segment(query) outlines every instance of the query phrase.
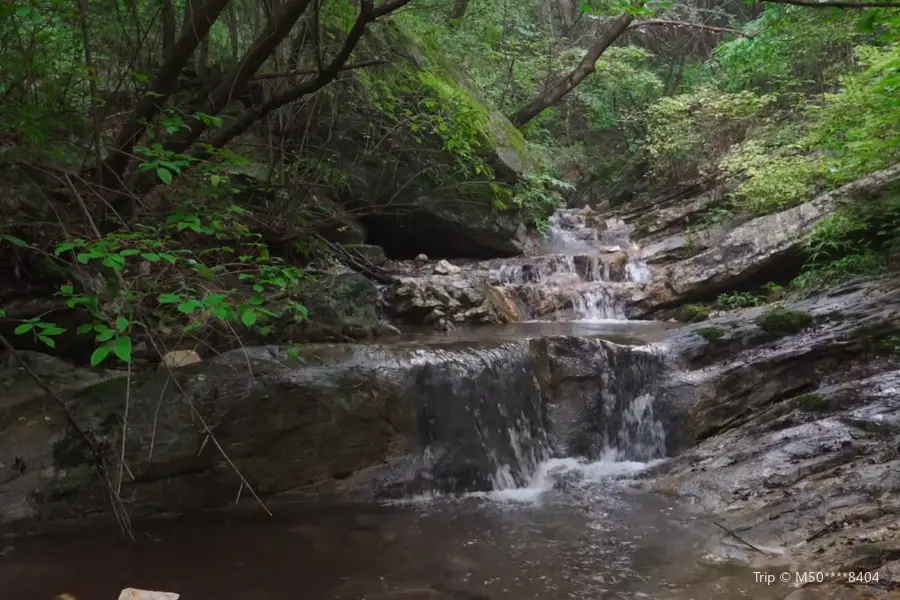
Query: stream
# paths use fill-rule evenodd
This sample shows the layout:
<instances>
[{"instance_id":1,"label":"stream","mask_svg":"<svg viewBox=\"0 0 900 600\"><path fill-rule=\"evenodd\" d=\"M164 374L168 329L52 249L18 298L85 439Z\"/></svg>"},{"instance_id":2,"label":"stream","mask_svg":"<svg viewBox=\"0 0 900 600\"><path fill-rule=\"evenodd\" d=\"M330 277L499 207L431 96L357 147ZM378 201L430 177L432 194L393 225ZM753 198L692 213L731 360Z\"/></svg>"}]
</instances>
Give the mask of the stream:
<instances>
[{"instance_id":1,"label":"stream","mask_svg":"<svg viewBox=\"0 0 900 600\"><path fill-rule=\"evenodd\" d=\"M114 600L125 587L177 592L183 600L350 600L366 598L388 600L633 600L725 600L741 598L781 600L789 589L758 581L754 567L717 564L704 560L710 543L735 543L696 508L638 490L628 482L648 466L665 460L664 430L653 409L653 398L645 394L616 409L621 430L606 438L590 458L540 456L531 465L530 482L518 485L502 464L493 480L493 491L453 495L421 495L367 504L303 504L284 499L271 501L273 518L256 512L218 513L136 524L137 541L127 543L115 528L0 540L0 596L4 600L49 600L65 593L79 600ZM394 343L414 345L438 340L467 343L547 335L602 336L617 343L663 345L671 324L625 321L616 302L616 289L644 281L648 270L622 233L601 239L571 211L553 219L542 273L510 263L495 269L496 280L530 294L535 286L555 286L571 296L567 308L520 324L403 335ZM612 282L603 260L574 260L593 251L610 253L609 245L629 249L625 275Z\"/></svg>"}]
</instances>

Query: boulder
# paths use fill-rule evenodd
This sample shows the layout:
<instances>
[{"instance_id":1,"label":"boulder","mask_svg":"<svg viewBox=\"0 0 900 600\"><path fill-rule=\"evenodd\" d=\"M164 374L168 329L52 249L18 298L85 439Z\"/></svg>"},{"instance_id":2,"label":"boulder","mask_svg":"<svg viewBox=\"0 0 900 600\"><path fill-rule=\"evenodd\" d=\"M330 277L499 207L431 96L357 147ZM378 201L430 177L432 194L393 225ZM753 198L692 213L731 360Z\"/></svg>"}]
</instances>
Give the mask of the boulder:
<instances>
[{"instance_id":1,"label":"boulder","mask_svg":"<svg viewBox=\"0 0 900 600\"><path fill-rule=\"evenodd\" d=\"M423 324L443 328L457 324L494 324L514 322L520 319L515 302L507 297L503 288L490 285L486 279L476 276L457 276L434 275L423 277L401 277L386 291L384 302L388 312L402 322L417 325Z\"/></svg>"},{"instance_id":2,"label":"boulder","mask_svg":"<svg viewBox=\"0 0 900 600\"><path fill-rule=\"evenodd\" d=\"M825 218L830 215L844 202L865 201L880 194L900 179L900 165L896 165L819 196L804 204L773 214L760 217L732 227L720 225L692 234L683 233L664 239L645 249L644 258L649 262L660 262L653 257L661 254L669 259L678 258L675 262L658 271L652 282L633 295L626 313L633 318L645 317L659 310L698 300L715 298L718 294L737 289L748 284L790 280L799 273L805 261L803 246L805 237ZM678 257L677 251L685 251L687 255Z\"/></svg>"},{"instance_id":3,"label":"boulder","mask_svg":"<svg viewBox=\"0 0 900 600\"><path fill-rule=\"evenodd\" d=\"M534 166L521 133L481 99L466 76L448 64L439 52L422 44L398 22L385 23L370 31L354 52L358 60L392 58L388 63L350 72L329 88L330 92L321 102L309 103L302 119L303 129L290 134L303 137L302 147L311 149L309 159L337 175L327 181L337 201L365 227L368 242L382 246L390 258L411 258L422 252L435 257L481 257L508 256L520 253L526 241L524 217L511 201L512 186Z\"/></svg>"},{"instance_id":4,"label":"boulder","mask_svg":"<svg viewBox=\"0 0 900 600\"><path fill-rule=\"evenodd\" d=\"M303 282L297 300L305 306L309 317L298 323L288 323L274 326L280 341L316 342L372 339L379 328L377 311L378 291L374 283L363 275L352 271L327 272L312 280ZM264 343L263 339L256 343Z\"/></svg>"},{"instance_id":5,"label":"boulder","mask_svg":"<svg viewBox=\"0 0 900 600\"><path fill-rule=\"evenodd\" d=\"M509 477L522 484L546 450L541 394L527 341L483 345L458 345L407 348L402 346L306 345L298 363L284 351L273 347L249 347L176 370L174 382L167 373L156 371L133 375L130 391L124 378L112 378L87 388L79 383L65 399L79 425L108 449L109 472L116 477L120 455L125 459L121 494L135 517L231 505L241 487L240 472L261 497L290 492L294 499L366 499L432 490L465 491L490 489L501 465L510 465ZM69 427L61 408L24 389L17 369L0 376L17 395L3 394L0 402L0 525L88 518L107 511L108 494L96 476L94 459L79 435ZM122 423L127 405L128 428L123 441Z\"/></svg>"},{"instance_id":6,"label":"boulder","mask_svg":"<svg viewBox=\"0 0 900 600\"><path fill-rule=\"evenodd\" d=\"M900 540L896 517L900 507L900 458L897 445L900 428L900 296L894 281L853 283L816 298L787 306L750 309L685 327L666 342L686 370L672 372L658 391L658 400L666 404L681 424L677 446L683 451L647 474L640 487L689 500L714 517L726 533L709 538L704 555L713 562L735 561L759 565L759 560L778 560L787 571L886 572ZM865 586L853 586L853 593L833 579L816 591L823 598L867 598ZM739 542L728 532L739 532Z\"/></svg>"}]
</instances>

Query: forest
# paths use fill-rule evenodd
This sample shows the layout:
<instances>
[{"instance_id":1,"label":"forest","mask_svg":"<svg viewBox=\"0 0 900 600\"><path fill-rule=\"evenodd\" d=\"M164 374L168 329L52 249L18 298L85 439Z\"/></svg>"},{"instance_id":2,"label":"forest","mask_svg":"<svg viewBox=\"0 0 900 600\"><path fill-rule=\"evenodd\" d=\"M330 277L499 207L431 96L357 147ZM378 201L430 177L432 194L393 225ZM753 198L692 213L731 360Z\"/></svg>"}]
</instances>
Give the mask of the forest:
<instances>
[{"instance_id":1,"label":"forest","mask_svg":"<svg viewBox=\"0 0 900 600\"><path fill-rule=\"evenodd\" d=\"M160 340L190 336L203 340L262 339L308 321L317 311L309 291L327 264L342 263L378 281L387 277L365 251L377 244L392 258L505 256L516 252L497 240L471 233L461 221L513 218L538 231L556 206L601 202L623 205L689 186L722 184L716 204L692 216L688 229L778 212L894 165L900 157L900 3L891 1L523 0L7 0L0 9L0 303L3 345L53 351L62 339L88 353L90 365L132 360L139 344L161 355ZM846 203L806 238L806 264L789 286L799 295L893 267L900 238L900 196L888 194L870 202ZM58 316L62 306L79 316Z\"/></svg>"}]
</instances>

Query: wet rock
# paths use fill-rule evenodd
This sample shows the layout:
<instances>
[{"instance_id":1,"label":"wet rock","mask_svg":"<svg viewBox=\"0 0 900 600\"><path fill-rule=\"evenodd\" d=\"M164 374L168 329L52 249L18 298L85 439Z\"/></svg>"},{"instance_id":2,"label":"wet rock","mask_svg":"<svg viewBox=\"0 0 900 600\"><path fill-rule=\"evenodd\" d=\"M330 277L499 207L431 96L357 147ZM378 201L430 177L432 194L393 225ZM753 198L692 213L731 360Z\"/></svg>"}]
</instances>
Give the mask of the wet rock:
<instances>
[{"instance_id":1,"label":"wet rock","mask_svg":"<svg viewBox=\"0 0 900 600\"><path fill-rule=\"evenodd\" d=\"M380 246L368 244L360 244L355 246L351 249L354 255L362 259L364 263L367 263L376 266L382 266L387 260L384 250Z\"/></svg>"},{"instance_id":2,"label":"wet rock","mask_svg":"<svg viewBox=\"0 0 900 600\"><path fill-rule=\"evenodd\" d=\"M108 448L124 448L129 478L122 486L135 516L232 505L241 483L230 464L223 459L193 411L197 410L235 466L263 497L290 492L292 498L316 499L327 498L368 499L416 485L425 490L466 491L490 489L499 465L511 465L510 476L523 483L546 446L541 394L529 344L523 341L480 346L468 344L410 348L400 346L310 345L302 348L304 364L293 363L284 351L273 347L250 347L177 370L178 386L161 371L134 375L128 397L128 428L124 445L121 438L127 383L119 378L81 389L66 402L80 424ZM5 467L0 474L0 525L87 517L107 511L108 495L96 480L92 455L77 433L68 428L60 409L36 396L4 397L0 408L0 461L11 466L17 458L28 467L22 470Z\"/></svg>"},{"instance_id":3,"label":"wet rock","mask_svg":"<svg viewBox=\"0 0 900 600\"><path fill-rule=\"evenodd\" d=\"M854 543L880 544L890 548L900 542L900 532L889 529L900 509L900 460L895 449L900 430L900 370L892 370L861 380L820 388L814 392L827 400L827 410L808 411L792 396L748 415L743 421L701 442L664 468L665 473L648 486L656 490L668 489L692 498L706 510L720 513L726 525L755 543L790 547L793 560L830 569L850 570L845 548Z\"/></svg>"},{"instance_id":4,"label":"wet rock","mask_svg":"<svg viewBox=\"0 0 900 600\"><path fill-rule=\"evenodd\" d=\"M441 259L435 266L433 270L434 274L439 275L454 275L459 274L462 270L461 268L450 263L447 260Z\"/></svg>"},{"instance_id":5,"label":"wet rock","mask_svg":"<svg viewBox=\"0 0 900 600\"><path fill-rule=\"evenodd\" d=\"M698 239L692 242L688 234L680 234L684 246L699 245L699 251L661 269L650 285L632 298L628 315L635 317L651 314L659 309L676 306L703 298L713 298L720 293L733 290L751 281L758 280L780 281L792 278L798 273L804 261L802 246L804 236L845 201L861 201L877 195L890 185L900 179L900 164L889 168L820 196L806 203L781 212L760 217L733 227L717 227L699 235ZM675 247L658 242L658 247L648 249L643 256L652 262L654 253L661 251L672 252Z\"/></svg>"},{"instance_id":6,"label":"wet rock","mask_svg":"<svg viewBox=\"0 0 900 600\"><path fill-rule=\"evenodd\" d=\"M168 592L152 591L131 588L127 588L122 590L119 596L119 600L179 600L180 594Z\"/></svg>"},{"instance_id":7,"label":"wet rock","mask_svg":"<svg viewBox=\"0 0 900 600\"><path fill-rule=\"evenodd\" d=\"M420 253L414 259L416 263L423 263L428 262L429 258L426 254L422 253Z\"/></svg>"},{"instance_id":8,"label":"wet rock","mask_svg":"<svg viewBox=\"0 0 900 600\"><path fill-rule=\"evenodd\" d=\"M399 278L386 292L384 302L389 313L397 319L410 324L440 325L465 323L478 324L514 322L519 319L514 303L506 297L503 289L492 286L483 278L434 275L420 278L408 277Z\"/></svg>"}]
</instances>

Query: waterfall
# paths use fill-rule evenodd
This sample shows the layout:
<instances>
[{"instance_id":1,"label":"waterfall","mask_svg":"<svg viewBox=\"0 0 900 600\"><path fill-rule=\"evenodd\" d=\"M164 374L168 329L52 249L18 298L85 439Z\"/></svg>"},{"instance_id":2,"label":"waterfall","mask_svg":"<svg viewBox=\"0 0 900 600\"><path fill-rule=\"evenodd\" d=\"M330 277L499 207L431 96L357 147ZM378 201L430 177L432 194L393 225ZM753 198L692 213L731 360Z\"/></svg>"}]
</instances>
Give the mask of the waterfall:
<instances>
[{"instance_id":1,"label":"waterfall","mask_svg":"<svg viewBox=\"0 0 900 600\"><path fill-rule=\"evenodd\" d=\"M630 230L622 221L614 219L601 220L598 214L590 210L561 209L552 216L540 244L540 252L524 258L494 261L488 269L493 283L506 287L510 292L509 296L519 300L521 312L533 321L601 321L625 319L623 298L632 286L650 281L651 273L642 256L641 249L630 240Z\"/></svg>"}]
</instances>

